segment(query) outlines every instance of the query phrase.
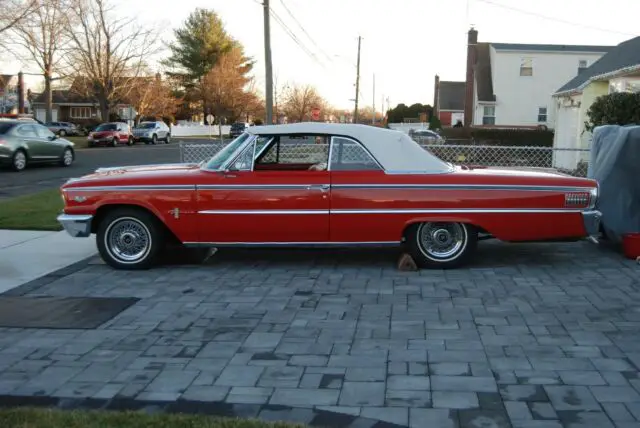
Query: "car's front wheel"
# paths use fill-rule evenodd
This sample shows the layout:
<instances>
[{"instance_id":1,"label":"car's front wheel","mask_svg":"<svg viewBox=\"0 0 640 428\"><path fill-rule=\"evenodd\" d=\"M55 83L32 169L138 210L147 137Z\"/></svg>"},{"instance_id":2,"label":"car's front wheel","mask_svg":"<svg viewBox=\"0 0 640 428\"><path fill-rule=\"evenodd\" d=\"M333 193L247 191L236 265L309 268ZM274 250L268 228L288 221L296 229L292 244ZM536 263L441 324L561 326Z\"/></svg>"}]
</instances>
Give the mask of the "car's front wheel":
<instances>
[{"instance_id":1,"label":"car's front wheel","mask_svg":"<svg viewBox=\"0 0 640 428\"><path fill-rule=\"evenodd\" d=\"M448 269L460 266L468 262L477 245L477 229L470 224L451 222L426 222L410 226L406 234L406 242L409 252L420 267Z\"/></svg>"},{"instance_id":2,"label":"car's front wheel","mask_svg":"<svg viewBox=\"0 0 640 428\"><path fill-rule=\"evenodd\" d=\"M59 136L62 137L66 136L66 131L64 130L60 130L59 132Z\"/></svg>"},{"instance_id":3,"label":"car's front wheel","mask_svg":"<svg viewBox=\"0 0 640 428\"><path fill-rule=\"evenodd\" d=\"M60 160L60 165L66 167L70 166L73 162L74 158L74 154L72 149L70 148L65 148L65 149L62 156Z\"/></svg>"},{"instance_id":4,"label":"car's front wheel","mask_svg":"<svg viewBox=\"0 0 640 428\"><path fill-rule=\"evenodd\" d=\"M107 213L98 226L96 237L99 252L103 260L112 267L119 269L147 269L155 263L164 245L164 228L152 214L142 210L133 208L120 208Z\"/></svg>"},{"instance_id":5,"label":"car's front wheel","mask_svg":"<svg viewBox=\"0 0 640 428\"><path fill-rule=\"evenodd\" d=\"M157 143L157 136L155 133L152 137L151 144L154 145Z\"/></svg>"},{"instance_id":6,"label":"car's front wheel","mask_svg":"<svg viewBox=\"0 0 640 428\"><path fill-rule=\"evenodd\" d=\"M134 143L133 137L129 137L128 140L127 144L130 146L132 146Z\"/></svg>"},{"instance_id":7,"label":"car's front wheel","mask_svg":"<svg viewBox=\"0 0 640 428\"><path fill-rule=\"evenodd\" d=\"M113 137L112 142L112 146L115 147L118 145L118 139L117 137Z\"/></svg>"},{"instance_id":8,"label":"car's front wheel","mask_svg":"<svg viewBox=\"0 0 640 428\"><path fill-rule=\"evenodd\" d=\"M26 168L27 164L27 158L26 154L23 149L18 149L14 154L12 158L12 166L13 170L18 172L22 171Z\"/></svg>"},{"instance_id":9,"label":"car's front wheel","mask_svg":"<svg viewBox=\"0 0 640 428\"><path fill-rule=\"evenodd\" d=\"M168 133L165 139L166 144L170 144L171 140L171 135L169 134Z\"/></svg>"}]
</instances>

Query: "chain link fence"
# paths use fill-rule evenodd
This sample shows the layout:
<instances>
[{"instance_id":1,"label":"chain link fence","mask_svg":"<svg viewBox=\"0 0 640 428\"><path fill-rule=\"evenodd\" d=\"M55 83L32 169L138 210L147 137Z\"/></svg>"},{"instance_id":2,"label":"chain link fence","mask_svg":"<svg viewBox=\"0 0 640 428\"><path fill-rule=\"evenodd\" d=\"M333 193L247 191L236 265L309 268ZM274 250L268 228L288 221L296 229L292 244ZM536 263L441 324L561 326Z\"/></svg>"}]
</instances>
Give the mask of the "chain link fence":
<instances>
[{"instance_id":1,"label":"chain link fence","mask_svg":"<svg viewBox=\"0 0 640 428\"><path fill-rule=\"evenodd\" d=\"M589 154L589 149L559 148L527 146L494 146L467 144L456 144L452 142L443 143L435 143L417 140L422 147L444 161L452 163L473 166L552 170L579 177L586 177L588 168ZM278 162L295 163L313 163L326 160L328 151L328 144L297 144L288 146L278 154ZM180 143L180 150L181 162L190 163L198 163L209 159L226 145L222 143ZM363 162L362 155L358 146L345 146L344 149L350 152L342 154L344 160L355 162ZM271 155L267 152L266 157Z\"/></svg>"}]
</instances>

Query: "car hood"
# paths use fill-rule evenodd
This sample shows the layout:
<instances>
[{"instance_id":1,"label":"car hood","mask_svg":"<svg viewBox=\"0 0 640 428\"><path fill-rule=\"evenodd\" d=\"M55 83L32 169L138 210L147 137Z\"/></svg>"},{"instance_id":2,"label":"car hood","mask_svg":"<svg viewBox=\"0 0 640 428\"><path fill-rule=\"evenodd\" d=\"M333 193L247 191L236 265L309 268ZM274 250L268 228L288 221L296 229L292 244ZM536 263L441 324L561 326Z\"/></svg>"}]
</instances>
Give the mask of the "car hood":
<instances>
[{"instance_id":1,"label":"car hood","mask_svg":"<svg viewBox=\"0 0 640 428\"><path fill-rule=\"evenodd\" d=\"M176 163L176 164L145 165L137 166L126 166L103 168L97 169L94 173L86 175L82 177L69 180L66 185L70 184L74 187L81 186L84 184L91 186L98 184L125 185L170 183L168 184L173 184L175 178L179 181L186 175L199 171L199 164Z\"/></svg>"},{"instance_id":2,"label":"car hood","mask_svg":"<svg viewBox=\"0 0 640 428\"><path fill-rule=\"evenodd\" d=\"M95 137L101 137L113 135L117 132L115 131L95 131L90 134L91 135Z\"/></svg>"}]
</instances>

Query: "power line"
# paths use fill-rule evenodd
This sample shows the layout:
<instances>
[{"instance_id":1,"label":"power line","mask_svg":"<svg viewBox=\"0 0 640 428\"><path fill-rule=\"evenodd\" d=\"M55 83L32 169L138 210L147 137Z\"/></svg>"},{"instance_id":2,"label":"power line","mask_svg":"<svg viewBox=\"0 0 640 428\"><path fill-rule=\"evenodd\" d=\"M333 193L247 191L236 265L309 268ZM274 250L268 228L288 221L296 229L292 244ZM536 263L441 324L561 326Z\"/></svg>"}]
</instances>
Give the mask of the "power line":
<instances>
[{"instance_id":1,"label":"power line","mask_svg":"<svg viewBox=\"0 0 640 428\"><path fill-rule=\"evenodd\" d=\"M282 20L272 8L270 9L271 15L282 28L285 32L305 53L311 58L324 68L325 66L317 57L314 53L307 48L297 37L293 32Z\"/></svg>"},{"instance_id":2,"label":"power line","mask_svg":"<svg viewBox=\"0 0 640 428\"><path fill-rule=\"evenodd\" d=\"M603 28L569 21L558 18L556 18L546 15L544 15L529 11L508 6L488 0L476 0L476 1L491 5L523 14L533 16L551 21L553 21L564 24L583 28L608 33L630 36L635 36L635 34L628 33L615 31L608 29Z\"/></svg>"},{"instance_id":3,"label":"power line","mask_svg":"<svg viewBox=\"0 0 640 428\"><path fill-rule=\"evenodd\" d=\"M323 55L330 61L332 61L332 59L315 41L304 28L298 20L293 14L284 2L284 0L280 0L280 2L285 10L288 14L294 21L307 37L315 46L318 50Z\"/></svg>"}]
</instances>

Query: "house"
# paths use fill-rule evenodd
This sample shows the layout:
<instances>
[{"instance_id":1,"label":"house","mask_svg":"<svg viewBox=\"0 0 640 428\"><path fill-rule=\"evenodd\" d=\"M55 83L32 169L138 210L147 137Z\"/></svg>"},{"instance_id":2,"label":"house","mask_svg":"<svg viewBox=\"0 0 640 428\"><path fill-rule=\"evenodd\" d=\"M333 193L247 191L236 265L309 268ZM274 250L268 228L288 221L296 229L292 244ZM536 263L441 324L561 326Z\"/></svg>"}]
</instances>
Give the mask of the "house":
<instances>
[{"instance_id":1,"label":"house","mask_svg":"<svg viewBox=\"0 0 640 428\"><path fill-rule=\"evenodd\" d=\"M467 62L465 89L464 117L466 126L489 126L534 128L544 126L551 128L554 123L553 95L559 87L585 70L613 48L611 46L498 43L478 42L478 32L472 28L468 33Z\"/></svg>"},{"instance_id":2,"label":"house","mask_svg":"<svg viewBox=\"0 0 640 428\"><path fill-rule=\"evenodd\" d=\"M18 113L18 93L19 79L18 75L4 74L0 74L0 113L5 114L14 114ZM29 102L25 98L25 113L29 113Z\"/></svg>"},{"instance_id":3,"label":"house","mask_svg":"<svg viewBox=\"0 0 640 428\"><path fill-rule=\"evenodd\" d=\"M75 78L69 89L57 90L52 90L52 121L56 121L69 122L81 125L89 124L98 121L108 120L101 117L100 107L97 99L89 94L88 85L83 78ZM35 97L33 103L33 109L37 120L46 121L46 93L43 92ZM123 119L134 119L136 114L127 101L116 104L110 111ZM131 82L132 86L136 88L136 82ZM139 79L149 79L140 77Z\"/></svg>"},{"instance_id":4,"label":"house","mask_svg":"<svg viewBox=\"0 0 640 428\"><path fill-rule=\"evenodd\" d=\"M464 118L465 87L466 83L463 81L440 81L439 75L435 75L435 80L433 112L439 119L443 127L454 126L458 121L463 122Z\"/></svg>"},{"instance_id":5,"label":"house","mask_svg":"<svg viewBox=\"0 0 640 428\"><path fill-rule=\"evenodd\" d=\"M591 133L586 131L585 123L588 119L587 112L597 97L614 92L640 92L640 36L626 41L613 48L609 52L555 91L553 97L556 114L554 142L554 148L586 149L590 146ZM577 161L578 152L565 151L557 156L556 163L558 167L571 168Z\"/></svg>"}]
</instances>

